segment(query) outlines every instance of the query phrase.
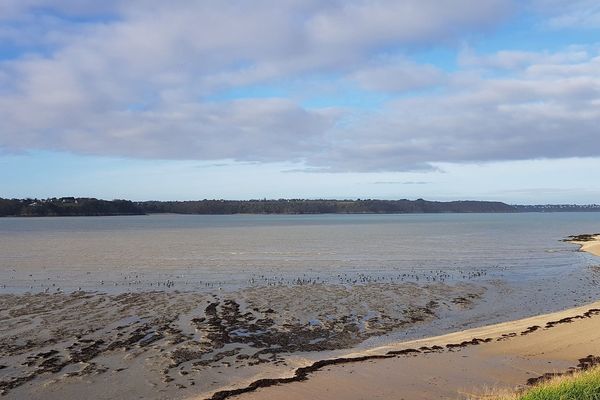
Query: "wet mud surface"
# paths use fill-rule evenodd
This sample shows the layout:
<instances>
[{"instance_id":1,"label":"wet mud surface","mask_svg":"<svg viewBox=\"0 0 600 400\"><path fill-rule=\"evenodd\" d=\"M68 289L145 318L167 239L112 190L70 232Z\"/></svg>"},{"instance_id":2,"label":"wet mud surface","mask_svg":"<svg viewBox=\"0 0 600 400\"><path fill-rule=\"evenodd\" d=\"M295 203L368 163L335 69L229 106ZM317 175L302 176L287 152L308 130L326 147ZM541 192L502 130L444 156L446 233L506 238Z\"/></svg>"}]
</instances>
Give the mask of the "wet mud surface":
<instances>
[{"instance_id":1,"label":"wet mud surface","mask_svg":"<svg viewBox=\"0 0 600 400\"><path fill-rule=\"evenodd\" d=\"M159 398L168 392L172 398L185 398L194 394L212 392L269 371L295 371L299 355L317 360L337 350L353 348L367 339L422 324L437 318L438 313L459 313L475 305L485 290L473 284L368 283L354 286L313 284L309 285L249 288L233 293L146 292L115 294L77 292L0 295L0 393L6 398L57 398L99 384L122 381L142 384L138 392L146 398ZM127 394L113 391L113 398L127 398Z\"/></svg>"}]
</instances>

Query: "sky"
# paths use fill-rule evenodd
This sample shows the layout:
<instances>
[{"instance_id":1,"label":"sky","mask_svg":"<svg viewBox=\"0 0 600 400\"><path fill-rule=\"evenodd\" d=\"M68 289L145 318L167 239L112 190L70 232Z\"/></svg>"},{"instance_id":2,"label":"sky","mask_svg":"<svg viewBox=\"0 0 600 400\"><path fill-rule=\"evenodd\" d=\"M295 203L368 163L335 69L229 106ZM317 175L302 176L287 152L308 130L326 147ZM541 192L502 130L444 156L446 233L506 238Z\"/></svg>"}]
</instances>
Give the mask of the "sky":
<instances>
[{"instance_id":1,"label":"sky","mask_svg":"<svg viewBox=\"0 0 600 400\"><path fill-rule=\"evenodd\" d=\"M170 0L0 0L0 197L52 197L71 196L157 200L289 198L356 198L453 200L470 199L529 204L554 203L600 203L600 3L596 0L252 0Z\"/></svg>"}]
</instances>

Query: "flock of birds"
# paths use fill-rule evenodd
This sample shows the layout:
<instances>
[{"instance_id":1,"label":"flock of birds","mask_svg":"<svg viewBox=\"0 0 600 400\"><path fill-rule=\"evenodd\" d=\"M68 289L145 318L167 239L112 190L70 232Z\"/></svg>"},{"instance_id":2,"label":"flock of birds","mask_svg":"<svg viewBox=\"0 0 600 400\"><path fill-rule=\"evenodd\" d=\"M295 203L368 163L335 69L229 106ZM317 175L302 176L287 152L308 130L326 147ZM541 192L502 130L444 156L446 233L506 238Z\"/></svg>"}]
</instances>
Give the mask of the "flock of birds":
<instances>
[{"instance_id":1,"label":"flock of birds","mask_svg":"<svg viewBox=\"0 0 600 400\"><path fill-rule=\"evenodd\" d=\"M389 272L385 272L378 274L367 274L362 272L352 273L345 272L334 276L310 276L305 273L300 277L291 278L260 275L248 279L248 284L252 285L261 284L268 286L276 286L283 285L287 286L302 285L329 284L337 284L350 285L375 283L428 282L428 283L439 282L444 283L448 281L471 280L487 276L489 270L480 268L471 270L462 269L450 270L417 270L413 269L409 272L394 274Z\"/></svg>"},{"instance_id":2,"label":"flock of birds","mask_svg":"<svg viewBox=\"0 0 600 400\"><path fill-rule=\"evenodd\" d=\"M316 274L304 273L300 276L293 276L261 274L254 274L249 277L244 285L239 282L211 281L199 280L197 276L171 275L163 280L147 279L141 273L131 274L121 273L120 279L94 281L90 279L76 287L72 286L65 280L58 276L54 280L49 277L36 278L30 273L26 283L19 279L20 286L28 285L29 291L40 291L45 293L71 291L93 290L102 291L112 291L108 288L122 288L156 290L176 289L187 290L221 290L225 287L236 288L247 286L253 287L260 286L296 286L326 284L357 285L380 283L441 283L461 281L468 281L486 277L490 270L481 268L469 269L457 269L437 270L411 269L410 271L383 271L370 274L358 271L326 274ZM10 279L16 282L16 270L12 269L15 274ZM7 284L3 283L2 288L6 288Z\"/></svg>"}]
</instances>

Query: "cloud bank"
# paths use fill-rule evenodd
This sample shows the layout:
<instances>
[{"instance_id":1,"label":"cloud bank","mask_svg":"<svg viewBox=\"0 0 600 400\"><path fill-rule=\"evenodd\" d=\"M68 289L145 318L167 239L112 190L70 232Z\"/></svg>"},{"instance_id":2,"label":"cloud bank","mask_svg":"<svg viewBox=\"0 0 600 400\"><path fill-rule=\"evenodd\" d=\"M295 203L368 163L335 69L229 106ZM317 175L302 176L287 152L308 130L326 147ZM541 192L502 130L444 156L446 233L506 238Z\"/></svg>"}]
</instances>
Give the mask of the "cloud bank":
<instances>
[{"instance_id":1,"label":"cloud bank","mask_svg":"<svg viewBox=\"0 0 600 400\"><path fill-rule=\"evenodd\" d=\"M280 1L275 8L272 1L131 1L9 0L0 3L0 149L5 152L39 149L130 158L299 162L316 171L397 171L429 169L437 162L476 162L524 159L600 156L600 49L593 45L567 47L557 51L502 50L483 55L463 45L472 37L491 33L520 11L516 3L506 0L455 0L451 4L434 0L376 1ZM448 70L414 56L440 46L450 49L463 49L457 57L459 69ZM372 110L335 103L336 92L359 97L375 95L385 99ZM561 2L537 1L531 6L547 15L546 24L556 26ZM584 13L592 25L595 4L583 1L566 9L566 15ZM326 106L312 104L315 99L334 97Z\"/></svg>"}]
</instances>

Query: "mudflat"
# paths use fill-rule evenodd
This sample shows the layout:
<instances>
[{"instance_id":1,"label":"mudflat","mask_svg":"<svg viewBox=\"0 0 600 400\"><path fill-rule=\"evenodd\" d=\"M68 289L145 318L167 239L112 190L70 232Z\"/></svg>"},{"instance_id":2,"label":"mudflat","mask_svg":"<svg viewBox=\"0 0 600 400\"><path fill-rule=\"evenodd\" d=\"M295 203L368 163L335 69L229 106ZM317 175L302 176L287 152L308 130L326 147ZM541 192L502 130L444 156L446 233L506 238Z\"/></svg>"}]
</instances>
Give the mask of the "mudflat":
<instances>
[{"instance_id":1,"label":"mudflat","mask_svg":"<svg viewBox=\"0 0 600 400\"><path fill-rule=\"evenodd\" d=\"M482 293L481 287L467 283L450 285L439 283L426 285L372 283L353 286L312 284L307 285L248 288L230 293L207 293L164 291L112 294L77 291L70 293L0 294L0 392L8 399L60 399L90 397L97 399L128 399L142 397L147 399L184 398L199 394L206 395L225 388L241 387L262 377L292 373L295 369L349 350L370 338L431 321L441 309L459 314L475 305Z\"/></svg>"}]
</instances>

